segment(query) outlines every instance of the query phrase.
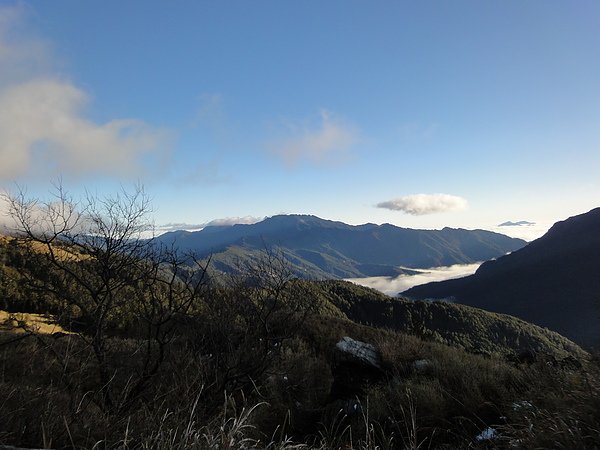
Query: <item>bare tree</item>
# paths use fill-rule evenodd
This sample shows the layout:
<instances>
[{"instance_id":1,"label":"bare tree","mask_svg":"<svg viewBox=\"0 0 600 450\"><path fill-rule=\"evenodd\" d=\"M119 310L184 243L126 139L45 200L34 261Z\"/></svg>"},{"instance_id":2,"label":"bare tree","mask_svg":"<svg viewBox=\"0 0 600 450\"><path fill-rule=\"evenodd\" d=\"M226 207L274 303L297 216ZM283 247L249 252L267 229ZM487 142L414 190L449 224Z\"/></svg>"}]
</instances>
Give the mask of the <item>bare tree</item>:
<instances>
[{"instance_id":1,"label":"bare tree","mask_svg":"<svg viewBox=\"0 0 600 450\"><path fill-rule=\"evenodd\" d=\"M24 189L8 195L9 213L16 223L15 235L30 259L35 260L34 274L29 278L33 288L50 295L62 304L63 320L69 321L80 337L93 352L97 368L97 381L98 405L109 414L129 407L141 394L163 363L166 349L176 335L178 319L197 310L205 286L207 262L202 262L189 255L181 255L173 248L160 247L154 240L149 197L140 185L129 191L123 189L116 195L104 197L89 193L80 201L75 201L59 182L54 186L51 202L28 197ZM118 369L112 361L108 346L111 333L120 325L135 329L140 343L135 354L142 355L138 369L117 392L115 374Z\"/></svg>"},{"instance_id":2,"label":"bare tree","mask_svg":"<svg viewBox=\"0 0 600 450\"><path fill-rule=\"evenodd\" d=\"M29 261L30 286L59 304L63 322L69 325L90 353L94 379L83 388L69 385L71 380L66 377L65 382L70 392L92 391L94 395L88 397L107 414L116 415L123 413L142 397L158 374L172 349L185 359L196 362L201 373L203 392L220 400L223 393L251 389L275 367L285 341L296 334L308 315L318 308L315 297L304 289L305 284L296 280L284 255L276 250L266 250L259 256L239 265L237 274L223 285L207 285L207 269L210 258L200 260L190 255L181 255L175 247L163 248L153 239L148 196L140 186L105 198L88 193L81 201L76 201L57 183L50 201L31 200L23 189L9 196L10 213L16 224L15 233ZM119 334L128 338L127 343L120 343L112 337Z\"/></svg>"},{"instance_id":3,"label":"bare tree","mask_svg":"<svg viewBox=\"0 0 600 450\"><path fill-rule=\"evenodd\" d=\"M217 392L226 391L230 392L250 386L255 386L260 377L270 372L279 356L285 341L297 334L308 315L318 311L318 299L305 289L306 284L296 279L290 264L283 253L277 250L265 248L257 257L237 264L237 272L227 277L222 287L213 290L213 294L207 297L208 310L205 314L204 329L197 334L204 352L210 354L218 374L215 381Z\"/></svg>"}]
</instances>

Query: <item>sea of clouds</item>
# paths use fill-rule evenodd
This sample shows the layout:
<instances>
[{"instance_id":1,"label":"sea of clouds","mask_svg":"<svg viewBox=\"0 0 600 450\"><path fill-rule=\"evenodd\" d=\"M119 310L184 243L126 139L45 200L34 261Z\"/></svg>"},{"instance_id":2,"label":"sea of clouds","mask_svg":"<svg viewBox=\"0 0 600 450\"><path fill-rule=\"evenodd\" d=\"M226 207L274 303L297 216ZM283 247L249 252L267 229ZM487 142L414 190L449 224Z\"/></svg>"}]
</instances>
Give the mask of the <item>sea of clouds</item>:
<instances>
[{"instance_id":1,"label":"sea of clouds","mask_svg":"<svg viewBox=\"0 0 600 450\"><path fill-rule=\"evenodd\" d=\"M380 277L352 278L346 280L357 284L372 288L391 296L395 296L400 293L412 287L431 282L463 277L473 274L481 264L481 262L470 264L460 264L449 266L443 266L419 270L419 273L414 275L400 275L396 277Z\"/></svg>"}]
</instances>

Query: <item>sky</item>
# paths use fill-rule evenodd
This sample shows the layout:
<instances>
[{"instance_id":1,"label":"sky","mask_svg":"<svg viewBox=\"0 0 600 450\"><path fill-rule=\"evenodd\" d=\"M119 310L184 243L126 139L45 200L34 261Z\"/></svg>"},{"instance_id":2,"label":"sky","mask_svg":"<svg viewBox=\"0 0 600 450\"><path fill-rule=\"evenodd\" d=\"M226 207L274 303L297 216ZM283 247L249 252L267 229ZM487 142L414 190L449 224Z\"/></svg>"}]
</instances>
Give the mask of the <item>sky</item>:
<instances>
[{"instance_id":1,"label":"sky","mask_svg":"<svg viewBox=\"0 0 600 450\"><path fill-rule=\"evenodd\" d=\"M83 2L78 0L0 1L0 188L11 190L17 184L42 197L57 178L77 196L86 189L103 194L140 181L151 195L156 223L166 228L196 229L207 223L251 222L277 214L308 214L349 223L388 223L411 228L484 228L533 239L553 223L600 206L600 3L593 1L380 1L195 1L161 2L150 0ZM501 222L524 220L536 223L520 227L497 227Z\"/></svg>"}]
</instances>

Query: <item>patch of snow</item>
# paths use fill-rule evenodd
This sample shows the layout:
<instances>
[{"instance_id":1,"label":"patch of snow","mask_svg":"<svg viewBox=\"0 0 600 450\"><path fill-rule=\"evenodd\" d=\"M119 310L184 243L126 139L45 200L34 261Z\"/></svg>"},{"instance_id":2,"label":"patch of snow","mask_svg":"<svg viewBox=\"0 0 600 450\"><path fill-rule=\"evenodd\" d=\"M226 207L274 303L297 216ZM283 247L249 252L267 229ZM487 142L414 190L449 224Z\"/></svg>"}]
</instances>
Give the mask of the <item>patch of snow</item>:
<instances>
[{"instance_id":1,"label":"patch of snow","mask_svg":"<svg viewBox=\"0 0 600 450\"><path fill-rule=\"evenodd\" d=\"M487 427L489 428L484 429L479 435L475 437L475 440L479 442L493 440L497 438L498 436L498 431L491 427Z\"/></svg>"}]
</instances>

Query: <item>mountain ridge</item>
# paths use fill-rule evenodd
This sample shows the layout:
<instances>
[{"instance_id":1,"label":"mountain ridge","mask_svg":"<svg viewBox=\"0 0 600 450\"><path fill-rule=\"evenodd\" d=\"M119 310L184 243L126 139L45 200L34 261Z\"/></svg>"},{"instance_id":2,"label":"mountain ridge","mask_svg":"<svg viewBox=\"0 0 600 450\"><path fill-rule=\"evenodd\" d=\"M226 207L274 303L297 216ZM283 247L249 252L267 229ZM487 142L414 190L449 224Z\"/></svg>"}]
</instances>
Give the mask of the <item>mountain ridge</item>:
<instances>
[{"instance_id":1,"label":"mountain ridge","mask_svg":"<svg viewBox=\"0 0 600 450\"><path fill-rule=\"evenodd\" d=\"M440 230L422 230L399 227L389 224L378 225L370 223L359 225L350 225L342 222L323 219L312 215L276 215L255 224L242 224L230 226L213 226L194 232L170 232L157 237L158 242L167 245L174 245L182 250L195 252L201 256L211 255L212 260L225 272L234 270L233 259L250 259L266 249L277 249L291 262L297 275L307 278L355 278L369 276L390 276L406 273L398 267L421 268L478 262L497 257L526 245L525 241L489 231L458 229L446 227Z\"/></svg>"},{"instance_id":2,"label":"mountain ridge","mask_svg":"<svg viewBox=\"0 0 600 450\"><path fill-rule=\"evenodd\" d=\"M527 220L522 220L515 222L511 221L507 221L502 223L497 226L500 227L504 227L517 226L515 227L522 226L531 226L535 225L535 222L525 221Z\"/></svg>"},{"instance_id":3,"label":"mountain ridge","mask_svg":"<svg viewBox=\"0 0 600 450\"><path fill-rule=\"evenodd\" d=\"M557 331L582 345L594 348L600 348L600 279L596 269L600 264L600 208L595 208L586 213L574 216L554 224L546 234L523 248L503 257L484 263L472 276L417 286L406 291L402 294L415 299L430 298L453 298L456 302L518 317L528 321Z\"/></svg>"}]
</instances>

